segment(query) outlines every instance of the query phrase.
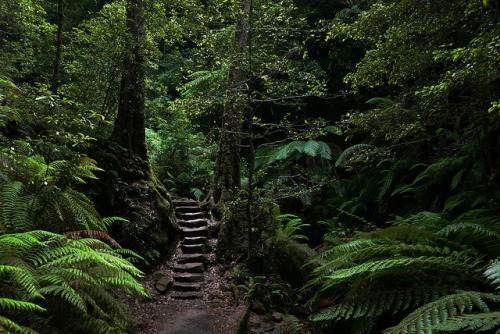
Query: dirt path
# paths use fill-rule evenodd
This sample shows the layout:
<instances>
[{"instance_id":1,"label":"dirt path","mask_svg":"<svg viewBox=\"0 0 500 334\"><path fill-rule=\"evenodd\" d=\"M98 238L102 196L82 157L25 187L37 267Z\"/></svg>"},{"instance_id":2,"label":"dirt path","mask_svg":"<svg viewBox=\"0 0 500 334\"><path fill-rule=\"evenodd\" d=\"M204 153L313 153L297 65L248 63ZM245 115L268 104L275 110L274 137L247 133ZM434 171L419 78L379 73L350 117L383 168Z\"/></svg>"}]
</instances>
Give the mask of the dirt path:
<instances>
[{"instance_id":1,"label":"dirt path","mask_svg":"<svg viewBox=\"0 0 500 334\"><path fill-rule=\"evenodd\" d=\"M143 282L152 295L152 300L136 300L129 303L132 314L139 321L133 333L144 334L160 333L165 334L231 334L236 333L241 318L246 308L245 304L235 306L231 293L227 288L229 281L223 276L218 275L219 266L212 261L215 255L211 253L207 255L212 260L205 274L205 285L201 293L202 297L195 299L175 299L171 297L172 291L162 294L157 291L155 287L156 282L155 278L162 274L168 277L172 275L171 261L162 265L153 273L147 276Z\"/></svg>"},{"instance_id":2,"label":"dirt path","mask_svg":"<svg viewBox=\"0 0 500 334\"><path fill-rule=\"evenodd\" d=\"M224 273L216 262L215 255L216 239L211 237L209 231L213 223L206 219L200 209L197 202L188 200L174 201L179 224L183 230L182 239L171 259L159 266L142 281L151 294L153 300L135 300L129 301L130 310L138 322L134 333L141 334L161 333L168 334L235 334L247 305L236 306L229 286L228 273Z\"/></svg>"}]
</instances>

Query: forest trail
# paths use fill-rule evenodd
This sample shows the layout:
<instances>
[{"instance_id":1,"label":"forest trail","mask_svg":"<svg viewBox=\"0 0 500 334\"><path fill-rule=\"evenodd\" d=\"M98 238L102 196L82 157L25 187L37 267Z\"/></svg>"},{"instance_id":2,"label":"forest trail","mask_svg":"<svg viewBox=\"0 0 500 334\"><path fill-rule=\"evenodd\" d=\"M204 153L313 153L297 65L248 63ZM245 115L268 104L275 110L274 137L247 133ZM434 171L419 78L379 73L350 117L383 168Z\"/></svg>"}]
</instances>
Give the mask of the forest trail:
<instances>
[{"instance_id":1,"label":"forest trail","mask_svg":"<svg viewBox=\"0 0 500 334\"><path fill-rule=\"evenodd\" d=\"M152 295L152 300L135 300L128 303L133 315L138 321L134 333L141 334L159 333L166 334L229 334L236 333L241 319L246 309L246 303L236 306L229 285L228 273L223 273L215 260L215 248L217 240L210 232L214 224L205 217L196 201L185 199L174 201L178 222L183 231L181 239L172 257L157 267L144 278L143 283Z\"/></svg>"}]
</instances>

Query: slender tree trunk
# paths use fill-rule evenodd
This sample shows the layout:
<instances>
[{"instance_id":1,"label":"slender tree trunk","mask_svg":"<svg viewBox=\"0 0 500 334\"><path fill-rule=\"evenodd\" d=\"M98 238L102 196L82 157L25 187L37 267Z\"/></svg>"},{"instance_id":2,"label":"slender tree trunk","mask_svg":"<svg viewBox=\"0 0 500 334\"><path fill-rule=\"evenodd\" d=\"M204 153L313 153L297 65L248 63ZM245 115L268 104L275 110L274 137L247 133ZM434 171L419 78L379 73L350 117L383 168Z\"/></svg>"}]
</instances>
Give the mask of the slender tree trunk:
<instances>
[{"instance_id":1,"label":"slender tree trunk","mask_svg":"<svg viewBox=\"0 0 500 334\"><path fill-rule=\"evenodd\" d=\"M130 36L127 41L127 52L124 58L122 78L120 88L118 111L111 138L120 145L128 149L130 153L139 155L142 159L147 159L147 152L145 136L144 91L145 81L143 46L145 34L145 23L142 15L143 5L143 0L130 0L127 6L127 25Z\"/></svg>"},{"instance_id":2,"label":"slender tree trunk","mask_svg":"<svg viewBox=\"0 0 500 334\"><path fill-rule=\"evenodd\" d=\"M62 55L63 37L64 10L64 0L58 0L58 7L57 28L56 53L53 75L51 85L51 90L54 95L58 93L59 84L60 80L61 64Z\"/></svg>"},{"instance_id":3,"label":"slender tree trunk","mask_svg":"<svg viewBox=\"0 0 500 334\"><path fill-rule=\"evenodd\" d=\"M248 89L245 80L244 57L249 37L249 15L251 8L251 0L240 0L240 15L236 25L236 30L233 42L233 51L235 59L229 70L228 79L228 97L224 109L222 124L222 131L217 153L216 157L214 175L209 193L205 202L208 202L209 206L220 208L229 197L231 191L241 187L240 166L240 157L241 137L243 118L243 112L246 107L245 97L242 93Z\"/></svg>"}]
</instances>

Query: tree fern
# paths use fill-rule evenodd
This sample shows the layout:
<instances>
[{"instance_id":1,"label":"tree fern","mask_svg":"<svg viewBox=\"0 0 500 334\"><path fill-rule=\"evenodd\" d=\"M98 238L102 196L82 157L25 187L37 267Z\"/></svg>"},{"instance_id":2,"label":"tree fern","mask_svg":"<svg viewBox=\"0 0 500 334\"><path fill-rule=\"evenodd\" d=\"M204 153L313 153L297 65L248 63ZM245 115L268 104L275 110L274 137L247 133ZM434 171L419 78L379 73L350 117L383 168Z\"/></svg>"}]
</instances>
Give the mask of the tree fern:
<instances>
[{"instance_id":1,"label":"tree fern","mask_svg":"<svg viewBox=\"0 0 500 334\"><path fill-rule=\"evenodd\" d=\"M480 223L476 226L469 223L446 228L437 233L407 225L397 226L361 235L359 239L336 246L317 256L314 261L319 266L314 270L305 288L317 288L312 302L325 298L335 300L335 304L312 316L314 321L333 323L340 320L369 319L375 321L391 315L398 315L394 319L404 316L403 320L387 331L387 333L432 333L433 326L445 323L447 319L472 311L489 312L491 306L499 303L500 296L492 291L492 284L496 285L500 280L497 262L490 263L483 277L483 272L492 253L483 253L474 247L474 243L485 235L491 238L492 234ZM463 229L478 230L475 234L468 233L469 240L454 239L457 231ZM425 219L418 218L414 224L422 223ZM497 237L496 246L500 245ZM474 290L462 291L468 288Z\"/></svg>"},{"instance_id":2,"label":"tree fern","mask_svg":"<svg viewBox=\"0 0 500 334\"><path fill-rule=\"evenodd\" d=\"M15 324L29 324L34 329L50 326L61 333L74 332L75 328L80 328L82 333L100 333L107 332L111 329L124 329L130 321L127 309L120 300L124 293L148 296L147 292L134 278L143 274L129 262L121 257L110 245L95 239L83 239L75 240L56 234L40 231L24 233L0 236L0 291L4 297L0 299L0 310L9 311L1 313L5 319L0 319L0 326L7 328L15 328ZM31 316L29 312L37 312Z\"/></svg>"}]
</instances>

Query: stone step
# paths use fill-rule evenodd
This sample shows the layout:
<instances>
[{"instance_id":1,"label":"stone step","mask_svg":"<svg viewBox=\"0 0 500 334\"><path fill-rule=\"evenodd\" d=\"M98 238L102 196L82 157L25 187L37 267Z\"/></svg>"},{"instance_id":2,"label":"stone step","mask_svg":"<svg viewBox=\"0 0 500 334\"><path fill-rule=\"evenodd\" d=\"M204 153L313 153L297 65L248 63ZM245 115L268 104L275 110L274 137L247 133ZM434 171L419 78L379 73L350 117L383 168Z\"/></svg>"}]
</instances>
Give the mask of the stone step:
<instances>
[{"instance_id":1,"label":"stone step","mask_svg":"<svg viewBox=\"0 0 500 334\"><path fill-rule=\"evenodd\" d=\"M205 271L205 267L203 263L200 262L196 263L176 264L173 268L173 272L179 272L198 273L202 273Z\"/></svg>"},{"instance_id":2,"label":"stone step","mask_svg":"<svg viewBox=\"0 0 500 334\"><path fill-rule=\"evenodd\" d=\"M178 206L174 208L177 213L186 213L201 212L201 209L198 207L200 206Z\"/></svg>"},{"instance_id":3,"label":"stone step","mask_svg":"<svg viewBox=\"0 0 500 334\"><path fill-rule=\"evenodd\" d=\"M205 254L195 253L193 254L184 254L180 256L177 260L177 263L181 264L194 263L205 262L207 261L207 257Z\"/></svg>"},{"instance_id":4,"label":"stone step","mask_svg":"<svg viewBox=\"0 0 500 334\"><path fill-rule=\"evenodd\" d=\"M176 206L199 206L199 203L196 201L188 199L177 199L172 201L175 207Z\"/></svg>"},{"instance_id":5,"label":"stone step","mask_svg":"<svg viewBox=\"0 0 500 334\"><path fill-rule=\"evenodd\" d=\"M183 252L183 253L188 254L203 253L203 254L207 253L207 249L205 245L203 244L195 244L191 245L182 245L181 248Z\"/></svg>"},{"instance_id":6,"label":"stone step","mask_svg":"<svg viewBox=\"0 0 500 334\"><path fill-rule=\"evenodd\" d=\"M197 282L192 283L184 282L174 282L173 286L173 290L176 291L197 291L201 290L202 284L203 283Z\"/></svg>"},{"instance_id":7,"label":"stone step","mask_svg":"<svg viewBox=\"0 0 500 334\"><path fill-rule=\"evenodd\" d=\"M174 291L171 295L172 298L179 299L193 299L200 298L202 297L200 293L199 292L191 291L187 292L179 291Z\"/></svg>"},{"instance_id":8,"label":"stone step","mask_svg":"<svg viewBox=\"0 0 500 334\"><path fill-rule=\"evenodd\" d=\"M176 212L176 216L178 219L185 220L191 220L196 219L205 218L205 216L203 212Z\"/></svg>"},{"instance_id":9,"label":"stone step","mask_svg":"<svg viewBox=\"0 0 500 334\"><path fill-rule=\"evenodd\" d=\"M185 237L208 237L208 228L206 227L199 227L197 228L183 228L182 230Z\"/></svg>"},{"instance_id":10,"label":"stone step","mask_svg":"<svg viewBox=\"0 0 500 334\"><path fill-rule=\"evenodd\" d=\"M173 276L173 280L176 282L203 282L204 280L204 275L199 273L175 273Z\"/></svg>"},{"instance_id":11,"label":"stone step","mask_svg":"<svg viewBox=\"0 0 500 334\"><path fill-rule=\"evenodd\" d=\"M205 218L197 218L199 219L183 220L178 219L177 221L180 226L189 227L196 227L207 226L208 224L208 220Z\"/></svg>"},{"instance_id":12,"label":"stone step","mask_svg":"<svg viewBox=\"0 0 500 334\"><path fill-rule=\"evenodd\" d=\"M182 241L182 245L192 245L199 244L208 245L208 241L207 237L185 237Z\"/></svg>"}]
</instances>

